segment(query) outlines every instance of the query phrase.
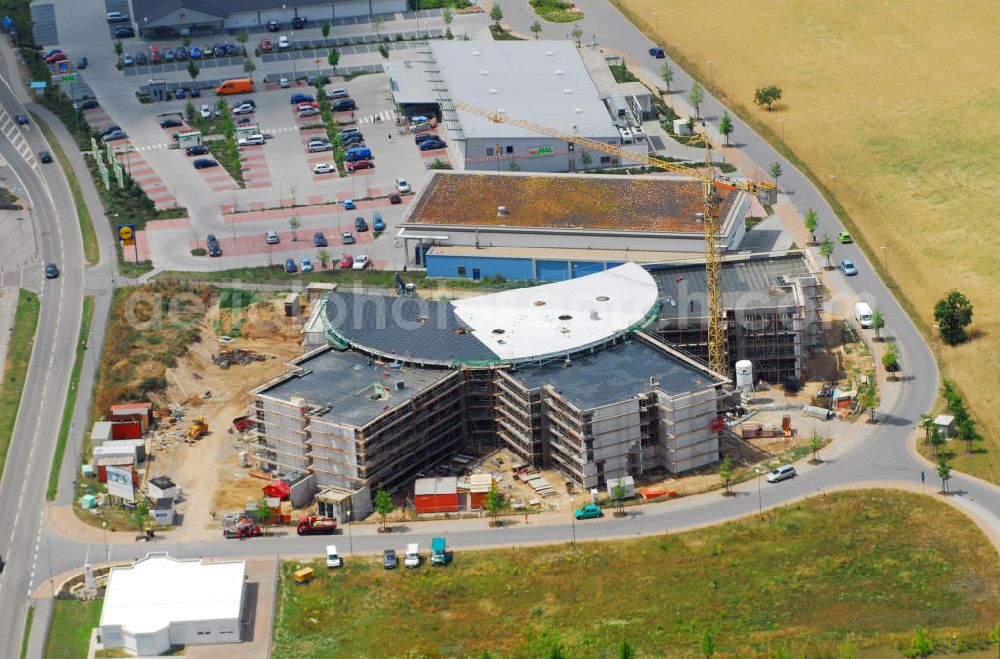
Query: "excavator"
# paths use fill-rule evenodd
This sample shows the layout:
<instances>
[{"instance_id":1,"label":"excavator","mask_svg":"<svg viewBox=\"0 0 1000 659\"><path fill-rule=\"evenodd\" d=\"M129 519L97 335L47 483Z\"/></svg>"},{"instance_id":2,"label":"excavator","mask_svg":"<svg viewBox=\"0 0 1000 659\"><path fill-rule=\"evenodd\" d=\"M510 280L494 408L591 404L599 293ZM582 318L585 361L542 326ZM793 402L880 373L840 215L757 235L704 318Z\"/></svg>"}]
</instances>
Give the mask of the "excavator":
<instances>
[{"instance_id":1,"label":"excavator","mask_svg":"<svg viewBox=\"0 0 1000 659\"><path fill-rule=\"evenodd\" d=\"M190 426L187 432L187 438L191 440L198 439L208 433L209 427L206 419L202 416L198 416L193 418Z\"/></svg>"}]
</instances>

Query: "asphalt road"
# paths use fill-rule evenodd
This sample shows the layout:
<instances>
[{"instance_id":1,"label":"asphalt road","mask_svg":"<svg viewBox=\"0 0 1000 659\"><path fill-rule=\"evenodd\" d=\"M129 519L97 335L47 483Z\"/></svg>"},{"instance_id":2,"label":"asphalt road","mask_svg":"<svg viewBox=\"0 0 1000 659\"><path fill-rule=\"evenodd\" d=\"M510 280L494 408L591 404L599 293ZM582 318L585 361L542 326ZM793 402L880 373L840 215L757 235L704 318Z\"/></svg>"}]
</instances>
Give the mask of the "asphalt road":
<instances>
[{"instance_id":1,"label":"asphalt road","mask_svg":"<svg viewBox=\"0 0 1000 659\"><path fill-rule=\"evenodd\" d=\"M10 140L3 136L0 140L0 153L10 164L33 207L31 215L39 235L41 259L58 263L63 275L56 280L43 280L41 292L41 312L32 356L5 470L0 486L0 552L8 564L0 579L0 656L17 656L30 592L39 584L45 557L40 530L46 484L67 390L70 368L75 355L75 344L81 317L84 278L81 237L73 203L61 169L56 164L42 165L33 155L25 158ZM25 112L5 78L0 85L0 115ZM32 154L48 148L38 127L20 128Z\"/></svg>"}]
</instances>

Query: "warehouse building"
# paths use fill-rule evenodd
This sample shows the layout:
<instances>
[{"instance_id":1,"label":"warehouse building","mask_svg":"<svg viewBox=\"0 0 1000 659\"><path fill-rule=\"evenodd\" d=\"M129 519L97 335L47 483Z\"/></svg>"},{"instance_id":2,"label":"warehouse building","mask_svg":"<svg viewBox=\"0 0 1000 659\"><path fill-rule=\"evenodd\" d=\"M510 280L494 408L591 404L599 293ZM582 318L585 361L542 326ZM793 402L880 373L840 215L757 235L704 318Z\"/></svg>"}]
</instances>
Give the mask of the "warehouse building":
<instances>
[{"instance_id":1,"label":"warehouse building","mask_svg":"<svg viewBox=\"0 0 1000 659\"><path fill-rule=\"evenodd\" d=\"M297 18L306 19L314 27L327 20L408 11L407 0L287 0L283 2L275 0L131 0L131 15L137 26L141 37L152 37L174 35L201 35L226 30L252 29L264 26L271 20L279 21L283 30L292 30L291 21Z\"/></svg>"},{"instance_id":2,"label":"warehouse building","mask_svg":"<svg viewBox=\"0 0 1000 659\"><path fill-rule=\"evenodd\" d=\"M755 380L779 385L787 378L806 379L809 354L822 343L822 288L818 278L801 254L786 254L778 256L760 255L730 257L722 265L722 302L725 312L728 371L734 372L735 362L746 359L753 363ZM661 304L655 333L664 342L699 359L707 359L707 302L704 262L646 266L658 285Z\"/></svg>"},{"instance_id":3,"label":"warehouse building","mask_svg":"<svg viewBox=\"0 0 1000 659\"><path fill-rule=\"evenodd\" d=\"M554 281L590 274L628 262L659 262L704 255L704 190L698 179L669 176L634 176L550 174L441 172L434 172L406 212L397 237L410 265L425 267L430 277L482 279L499 276L509 280ZM754 199L743 191L719 188L722 195L717 249L724 252L736 250L746 233L746 220Z\"/></svg>"},{"instance_id":4,"label":"warehouse building","mask_svg":"<svg viewBox=\"0 0 1000 659\"><path fill-rule=\"evenodd\" d=\"M240 642L244 595L245 561L224 561L204 562L200 559L175 559L164 553L151 553L127 567L113 567L110 572L100 620L101 640L105 649L122 648L133 655L148 656L163 654L173 646L183 646Z\"/></svg>"},{"instance_id":5,"label":"warehouse building","mask_svg":"<svg viewBox=\"0 0 1000 659\"><path fill-rule=\"evenodd\" d=\"M653 277L631 262L584 278L453 301L435 301L344 292L332 293L317 321L330 345L308 353L294 363L293 370L254 390L258 423L258 457L265 471L309 470L319 487L354 491L353 510L371 510L370 489L399 486L459 451L505 445L533 466L561 468L568 479L585 488L604 486L611 479L661 468L678 474L718 460L719 400L726 378L659 341L643 329L656 326L660 295Z\"/></svg>"},{"instance_id":6,"label":"warehouse building","mask_svg":"<svg viewBox=\"0 0 1000 659\"><path fill-rule=\"evenodd\" d=\"M557 130L647 154L647 143L624 144L620 130L591 78L575 45L569 41L453 41L428 41L414 53L393 53L385 66L394 100L402 116L434 115L441 121L443 137L453 143L457 169L487 171L516 169L533 172L565 172L630 164L604 152L590 152L577 145L508 123L496 123L487 117L456 107L459 102L493 112L500 110L510 118L529 120Z\"/></svg>"}]
</instances>

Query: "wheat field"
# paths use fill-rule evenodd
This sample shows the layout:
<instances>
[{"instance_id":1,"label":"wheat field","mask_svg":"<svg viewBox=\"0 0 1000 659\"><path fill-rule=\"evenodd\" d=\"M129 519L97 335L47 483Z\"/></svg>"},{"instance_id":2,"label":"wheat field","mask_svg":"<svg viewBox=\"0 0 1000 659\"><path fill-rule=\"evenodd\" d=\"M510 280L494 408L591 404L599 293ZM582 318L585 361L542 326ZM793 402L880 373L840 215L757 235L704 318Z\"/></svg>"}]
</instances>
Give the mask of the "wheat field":
<instances>
[{"instance_id":1,"label":"wheat field","mask_svg":"<svg viewBox=\"0 0 1000 659\"><path fill-rule=\"evenodd\" d=\"M950 288L960 289L974 303L973 341L956 348L939 347L944 376L955 379L980 425L988 455L956 461L956 467L1000 483L1000 168L1000 38L1000 3L989 0L949 3L918 0L811 2L800 0L759 0L753 3L672 0L667 20L662 0L614 0L650 36L651 13L659 8L662 43L686 68L718 92L738 114L770 132L774 145L781 141L783 119L786 144L846 211L872 262L882 266L882 246L888 247L888 275L927 329L933 325L933 304ZM772 83L784 88L779 110L769 113L752 105L754 88Z\"/></svg>"}]
</instances>

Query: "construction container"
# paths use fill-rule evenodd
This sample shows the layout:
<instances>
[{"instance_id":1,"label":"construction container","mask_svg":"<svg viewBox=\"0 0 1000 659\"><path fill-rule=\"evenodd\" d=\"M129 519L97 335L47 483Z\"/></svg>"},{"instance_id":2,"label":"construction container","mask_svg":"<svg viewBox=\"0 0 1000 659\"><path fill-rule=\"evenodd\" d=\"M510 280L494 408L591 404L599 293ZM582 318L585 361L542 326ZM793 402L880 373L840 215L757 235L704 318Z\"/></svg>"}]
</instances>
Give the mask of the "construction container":
<instances>
[{"instance_id":1,"label":"construction container","mask_svg":"<svg viewBox=\"0 0 1000 659\"><path fill-rule=\"evenodd\" d=\"M434 478L424 478L416 480L414 488L414 505L417 513L436 513L457 512L459 507L458 485L456 477L436 477Z\"/></svg>"},{"instance_id":2,"label":"construction container","mask_svg":"<svg viewBox=\"0 0 1000 659\"><path fill-rule=\"evenodd\" d=\"M293 579L296 584L307 584L314 578L315 572L313 568L308 567L297 570L293 574Z\"/></svg>"},{"instance_id":3,"label":"construction container","mask_svg":"<svg viewBox=\"0 0 1000 659\"><path fill-rule=\"evenodd\" d=\"M297 317L301 315L302 311L302 306L300 296L295 293L291 293L285 298L284 307L285 315L289 317Z\"/></svg>"},{"instance_id":4,"label":"construction container","mask_svg":"<svg viewBox=\"0 0 1000 659\"><path fill-rule=\"evenodd\" d=\"M97 499L94 495L90 494L86 494L80 497L80 503L82 508L87 510L95 508L97 505Z\"/></svg>"},{"instance_id":5,"label":"construction container","mask_svg":"<svg viewBox=\"0 0 1000 659\"><path fill-rule=\"evenodd\" d=\"M162 475L154 478L150 479L147 485L148 494L153 500L164 499L168 499L175 500L179 495L179 488L169 477Z\"/></svg>"},{"instance_id":6,"label":"construction container","mask_svg":"<svg viewBox=\"0 0 1000 659\"><path fill-rule=\"evenodd\" d=\"M107 421L94 422L91 433L91 446L96 447L103 446L105 442L112 440L112 423Z\"/></svg>"}]
</instances>

